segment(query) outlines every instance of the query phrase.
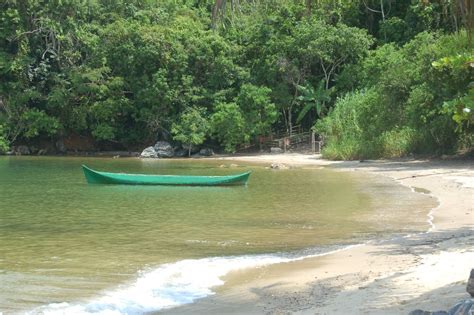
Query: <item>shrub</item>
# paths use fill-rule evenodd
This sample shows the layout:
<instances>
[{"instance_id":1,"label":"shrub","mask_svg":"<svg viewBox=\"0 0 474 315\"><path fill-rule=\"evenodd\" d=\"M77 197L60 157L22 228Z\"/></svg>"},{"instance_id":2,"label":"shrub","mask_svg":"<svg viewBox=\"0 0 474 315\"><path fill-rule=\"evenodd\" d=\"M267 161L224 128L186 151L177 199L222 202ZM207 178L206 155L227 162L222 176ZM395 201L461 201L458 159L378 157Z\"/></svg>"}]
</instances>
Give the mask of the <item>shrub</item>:
<instances>
[{"instance_id":1,"label":"shrub","mask_svg":"<svg viewBox=\"0 0 474 315\"><path fill-rule=\"evenodd\" d=\"M0 125L0 154L5 152L8 151L9 147L7 139L6 139L4 134L3 127L4 126Z\"/></svg>"},{"instance_id":2,"label":"shrub","mask_svg":"<svg viewBox=\"0 0 474 315\"><path fill-rule=\"evenodd\" d=\"M238 105L234 103L220 103L215 107L215 111L211 118L211 131L214 137L218 140L221 145L223 145L226 152L235 152L239 144L246 143L250 140L250 136L246 131L245 124L245 120L241 111Z\"/></svg>"},{"instance_id":3,"label":"shrub","mask_svg":"<svg viewBox=\"0 0 474 315\"><path fill-rule=\"evenodd\" d=\"M416 131L408 127L403 127L399 129L398 128L388 131L384 132L380 137L380 142L382 150L381 154L385 157L393 158L406 156L413 152L414 146L416 142Z\"/></svg>"}]
</instances>

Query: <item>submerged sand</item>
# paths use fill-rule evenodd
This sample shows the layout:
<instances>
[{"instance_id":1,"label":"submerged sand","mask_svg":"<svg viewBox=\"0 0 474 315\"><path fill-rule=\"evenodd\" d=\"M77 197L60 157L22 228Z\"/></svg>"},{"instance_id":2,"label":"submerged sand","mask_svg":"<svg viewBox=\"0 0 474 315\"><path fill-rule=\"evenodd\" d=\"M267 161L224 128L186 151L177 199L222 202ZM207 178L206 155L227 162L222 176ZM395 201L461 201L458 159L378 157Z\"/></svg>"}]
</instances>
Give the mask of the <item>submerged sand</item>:
<instances>
[{"instance_id":1,"label":"submerged sand","mask_svg":"<svg viewBox=\"0 0 474 315\"><path fill-rule=\"evenodd\" d=\"M431 227L428 232L387 240L378 240L320 257L310 258L299 261L234 272L226 277L226 285L216 289L217 295L199 300L195 303L168 310L164 313L179 314L407 314L414 309L435 310L447 310L457 302L468 297L465 289L470 270L474 267L474 163L470 161L431 161L415 160L393 161L336 162L323 160L318 156L297 154L283 154L216 158L225 160L270 163L282 163L289 166L327 167L348 172L366 172L390 177L420 193L430 193L438 199L439 205L429 213L428 219Z\"/></svg>"}]
</instances>

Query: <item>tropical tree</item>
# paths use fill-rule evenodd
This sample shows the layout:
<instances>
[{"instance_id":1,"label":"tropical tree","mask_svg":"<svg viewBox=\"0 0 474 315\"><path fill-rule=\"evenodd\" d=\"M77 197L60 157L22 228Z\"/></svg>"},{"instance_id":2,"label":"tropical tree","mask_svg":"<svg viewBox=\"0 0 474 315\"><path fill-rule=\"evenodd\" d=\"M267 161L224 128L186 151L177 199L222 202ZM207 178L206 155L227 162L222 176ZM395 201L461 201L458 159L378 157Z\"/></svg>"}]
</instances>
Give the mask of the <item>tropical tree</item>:
<instances>
[{"instance_id":1,"label":"tropical tree","mask_svg":"<svg viewBox=\"0 0 474 315\"><path fill-rule=\"evenodd\" d=\"M191 156L192 145L198 145L203 143L209 130L209 124L206 118L202 109L192 108L187 108L182 114L178 122L177 123L173 123L171 131L173 135L173 139L187 145L188 147L188 156Z\"/></svg>"},{"instance_id":2,"label":"tropical tree","mask_svg":"<svg viewBox=\"0 0 474 315\"><path fill-rule=\"evenodd\" d=\"M215 107L214 112L211 117L211 130L213 137L217 139L223 146L226 152L235 152L238 145L247 143L250 139L250 135L246 129L244 116L236 103L218 103Z\"/></svg>"},{"instance_id":3,"label":"tropical tree","mask_svg":"<svg viewBox=\"0 0 474 315\"><path fill-rule=\"evenodd\" d=\"M343 146L331 145L334 151L356 152L355 148L389 148L404 143L396 150L371 150L357 154L397 155L409 152L442 153L469 146L472 129L472 32L474 25L472 0L353 0L307 0L301 1L279 0L159 0L91 0L31 1L3 0L0 4L0 123L3 127L2 137L10 144L55 142L59 138L76 135L95 141L98 148L137 149L158 137L167 138L184 125L181 115L191 108L209 116L210 134L226 150L231 152L250 143L254 137L281 128L291 129L295 122L309 128L318 120L330 129L347 129L333 139L355 150L345 150ZM345 113L358 118L352 127L337 123ZM356 129L359 136L347 138Z\"/></svg>"},{"instance_id":4,"label":"tropical tree","mask_svg":"<svg viewBox=\"0 0 474 315\"><path fill-rule=\"evenodd\" d=\"M271 126L277 120L277 111L274 103L272 102L270 97L271 89L264 87L260 87L250 84L243 84L239 93L239 94L235 100L244 115L247 133L252 136L268 135L271 130Z\"/></svg>"},{"instance_id":5,"label":"tropical tree","mask_svg":"<svg viewBox=\"0 0 474 315\"><path fill-rule=\"evenodd\" d=\"M327 104L331 99L331 95L334 89L325 89L325 84L324 80L321 80L315 89L309 84L305 86L297 86L301 94L298 99L303 105L303 107L299 113L296 120L297 124L301 122L310 111L314 109L318 117L322 118L326 114L327 110Z\"/></svg>"},{"instance_id":6,"label":"tropical tree","mask_svg":"<svg viewBox=\"0 0 474 315\"><path fill-rule=\"evenodd\" d=\"M474 77L470 77L472 78L465 81L466 86L464 91L455 96L454 98L443 103L442 113L450 115L457 126L456 131L461 137L462 146L469 148L474 144ZM472 51L467 53L448 56L442 58L432 63L434 68L444 72L448 71L456 73L457 76L461 76L467 72L472 72L474 69L474 54Z\"/></svg>"}]
</instances>

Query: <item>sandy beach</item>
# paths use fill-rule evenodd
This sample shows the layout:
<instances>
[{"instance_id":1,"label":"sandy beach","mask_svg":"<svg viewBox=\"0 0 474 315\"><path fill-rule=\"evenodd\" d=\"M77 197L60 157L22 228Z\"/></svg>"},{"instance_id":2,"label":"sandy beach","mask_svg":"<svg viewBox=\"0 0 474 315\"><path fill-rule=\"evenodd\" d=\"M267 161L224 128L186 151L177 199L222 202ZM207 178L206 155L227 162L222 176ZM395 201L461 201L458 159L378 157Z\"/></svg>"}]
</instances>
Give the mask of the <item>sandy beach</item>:
<instances>
[{"instance_id":1,"label":"sandy beach","mask_svg":"<svg viewBox=\"0 0 474 315\"><path fill-rule=\"evenodd\" d=\"M468 298L465 289L470 270L474 267L474 167L473 161L434 161L422 160L334 162L323 160L318 156L298 154L281 154L234 157L219 157L215 159L238 161L285 164L290 167L326 167L345 172L367 172L389 177L419 193L427 193L437 198L438 206L431 211L427 218L430 227L427 232L388 240L378 240L322 256L289 263L277 264L255 269L237 271L225 277L225 286L215 288L216 295L199 300L195 303L168 310L160 313L175 314L406 314L415 309L430 310L447 310L460 300Z\"/></svg>"}]
</instances>

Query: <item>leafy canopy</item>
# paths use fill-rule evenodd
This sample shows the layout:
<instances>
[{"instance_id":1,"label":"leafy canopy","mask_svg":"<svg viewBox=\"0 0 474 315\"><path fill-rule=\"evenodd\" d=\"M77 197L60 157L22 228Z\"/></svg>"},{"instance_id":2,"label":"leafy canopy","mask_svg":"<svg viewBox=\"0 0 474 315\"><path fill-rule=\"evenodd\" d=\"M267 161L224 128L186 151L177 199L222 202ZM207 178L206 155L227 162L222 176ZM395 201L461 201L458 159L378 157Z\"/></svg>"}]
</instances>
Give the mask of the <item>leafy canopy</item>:
<instances>
[{"instance_id":1,"label":"leafy canopy","mask_svg":"<svg viewBox=\"0 0 474 315\"><path fill-rule=\"evenodd\" d=\"M203 143L209 130L209 125L207 120L202 109L194 108L187 108L183 113L180 118L178 122L174 123L171 131L173 135L173 139L181 142L188 145L189 149L189 156L190 154L192 145L199 145Z\"/></svg>"}]
</instances>

